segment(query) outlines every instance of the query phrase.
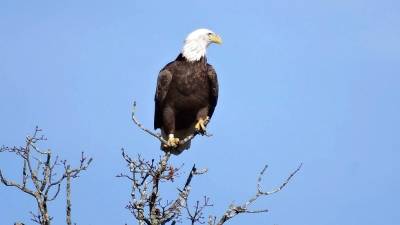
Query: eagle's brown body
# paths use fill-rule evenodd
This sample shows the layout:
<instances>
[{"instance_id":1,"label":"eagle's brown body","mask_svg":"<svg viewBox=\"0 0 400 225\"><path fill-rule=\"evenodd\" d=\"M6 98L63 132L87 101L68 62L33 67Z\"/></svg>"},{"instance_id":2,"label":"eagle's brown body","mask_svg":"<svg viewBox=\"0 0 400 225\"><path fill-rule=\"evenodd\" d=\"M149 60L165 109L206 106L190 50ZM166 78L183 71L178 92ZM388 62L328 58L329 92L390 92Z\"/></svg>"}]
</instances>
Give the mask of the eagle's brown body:
<instances>
[{"instance_id":1,"label":"eagle's brown body","mask_svg":"<svg viewBox=\"0 0 400 225\"><path fill-rule=\"evenodd\" d=\"M158 77L157 86L155 97L155 105L154 128L161 128L164 138L170 134L175 134L175 137L181 139L189 135L194 132L194 124L200 119L211 118L217 103L218 95L218 86L217 75L211 65L207 64L206 58L202 57L199 61L190 62L180 54L175 61L169 63L161 70ZM175 153L179 153L185 149L190 148L190 142L183 146L179 146Z\"/></svg>"}]
</instances>

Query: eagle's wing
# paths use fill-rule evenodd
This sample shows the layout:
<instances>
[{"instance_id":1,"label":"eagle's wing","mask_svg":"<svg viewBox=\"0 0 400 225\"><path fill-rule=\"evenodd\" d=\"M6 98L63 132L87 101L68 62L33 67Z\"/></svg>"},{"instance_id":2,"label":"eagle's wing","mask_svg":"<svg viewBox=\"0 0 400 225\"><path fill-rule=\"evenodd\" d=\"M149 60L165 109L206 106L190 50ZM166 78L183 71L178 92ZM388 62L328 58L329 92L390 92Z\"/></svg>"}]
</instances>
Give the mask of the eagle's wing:
<instances>
[{"instance_id":1,"label":"eagle's wing","mask_svg":"<svg viewBox=\"0 0 400 225\"><path fill-rule=\"evenodd\" d=\"M217 104L218 98L218 88L219 90L218 83L217 74L212 66L208 64L208 75L210 86L210 106L208 116L211 118Z\"/></svg>"},{"instance_id":2,"label":"eagle's wing","mask_svg":"<svg viewBox=\"0 0 400 225\"><path fill-rule=\"evenodd\" d=\"M156 91L155 96L155 104L154 125L154 129L161 128L162 124L162 108L164 104L164 101L167 95L170 83L172 79L172 74L168 69L165 69L161 70L158 76Z\"/></svg>"}]
</instances>

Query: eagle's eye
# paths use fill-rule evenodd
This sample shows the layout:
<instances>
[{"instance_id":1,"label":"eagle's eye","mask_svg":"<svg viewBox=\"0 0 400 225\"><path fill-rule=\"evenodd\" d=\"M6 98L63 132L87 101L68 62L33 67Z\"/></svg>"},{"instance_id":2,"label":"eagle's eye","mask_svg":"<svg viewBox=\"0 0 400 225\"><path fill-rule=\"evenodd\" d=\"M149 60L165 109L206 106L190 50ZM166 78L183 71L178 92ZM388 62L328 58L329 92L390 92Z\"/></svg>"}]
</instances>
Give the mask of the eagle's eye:
<instances>
[{"instance_id":1,"label":"eagle's eye","mask_svg":"<svg viewBox=\"0 0 400 225\"><path fill-rule=\"evenodd\" d=\"M209 31L208 36L212 35L211 31L210 33Z\"/></svg>"}]
</instances>

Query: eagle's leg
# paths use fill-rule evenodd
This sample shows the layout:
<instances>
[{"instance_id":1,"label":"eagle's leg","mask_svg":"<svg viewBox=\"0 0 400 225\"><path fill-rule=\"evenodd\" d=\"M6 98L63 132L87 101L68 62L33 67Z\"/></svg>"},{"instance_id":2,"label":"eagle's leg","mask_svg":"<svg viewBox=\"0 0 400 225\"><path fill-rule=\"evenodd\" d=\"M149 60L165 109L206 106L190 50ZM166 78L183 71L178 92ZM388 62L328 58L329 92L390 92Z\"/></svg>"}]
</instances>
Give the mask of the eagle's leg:
<instances>
[{"instance_id":1,"label":"eagle's leg","mask_svg":"<svg viewBox=\"0 0 400 225\"><path fill-rule=\"evenodd\" d=\"M204 108L200 110L197 115L197 121L195 125L195 128L196 132L197 132L204 135L205 133L206 135L206 121L210 120L209 119L208 112L208 108Z\"/></svg>"},{"instance_id":2,"label":"eagle's leg","mask_svg":"<svg viewBox=\"0 0 400 225\"><path fill-rule=\"evenodd\" d=\"M164 130L167 135L168 133L168 139L166 144L164 144L164 147L167 148L174 148L178 147L179 143L179 139L174 137L175 129L175 114L174 110L170 107L165 107L164 111L163 112L163 116Z\"/></svg>"}]
</instances>

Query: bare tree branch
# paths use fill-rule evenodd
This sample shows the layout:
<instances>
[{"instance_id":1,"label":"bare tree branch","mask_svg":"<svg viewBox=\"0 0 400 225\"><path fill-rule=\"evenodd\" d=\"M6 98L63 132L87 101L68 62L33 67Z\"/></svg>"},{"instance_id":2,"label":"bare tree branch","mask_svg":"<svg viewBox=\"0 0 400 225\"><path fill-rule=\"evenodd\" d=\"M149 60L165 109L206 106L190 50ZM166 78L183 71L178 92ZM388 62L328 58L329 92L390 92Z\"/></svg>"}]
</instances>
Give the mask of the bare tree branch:
<instances>
[{"instance_id":1,"label":"bare tree branch","mask_svg":"<svg viewBox=\"0 0 400 225\"><path fill-rule=\"evenodd\" d=\"M284 182L278 187L271 191L262 191L261 186L261 184L262 178L265 172L268 167L268 165L265 166L260 173L258 178L257 181L257 190L256 194L243 204L241 205L237 205L231 204L228 209L223 215L219 221L220 222L216 223L216 218L210 217L209 221L208 222L209 225L216 225L214 224L221 225L223 224L227 221L237 215L243 213L263 213L268 212L268 209L249 210L249 206L253 203L260 197L270 195L278 192L282 190L289 182L297 172L301 169L302 165L301 163L296 170L292 172Z\"/></svg>"},{"instance_id":2,"label":"bare tree branch","mask_svg":"<svg viewBox=\"0 0 400 225\"><path fill-rule=\"evenodd\" d=\"M71 225L72 224L71 219L71 178L70 167L68 164L66 171L66 206L66 221L67 225Z\"/></svg>"},{"instance_id":3,"label":"bare tree branch","mask_svg":"<svg viewBox=\"0 0 400 225\"><path fill-rule=\"evenodd\" d=\"M133 106L132 112L131 115L132 121L141 129L152 136L156 138L161 142L164 144L165 144L169 143L162 137L162 135L151 131L143 126L136 117L135 115L136 111L136 101L134 101Z\"/></svg>"},{"instance_id":4,"label":"bare tree branch","mask_svg":"<svg viewBox=\"0 0 400 225\"><path fill-rule=\"evenodd\" d=\"M31 190L27 188L26 188L24 184L23 185L16 183L13 181L7 179L3 177L3 175L0 169L0 179L2 183L6 186L9 186L16 187L22 191L34 197L35 197L35 193Z\"/></svg>"},{"instance_id":5,"label":"bare tree branch","mask_svg":"<svg viewBox=\"0 0 400 225\"><path fill-rule=\"evenodd\" d=\"M199 202L201 201L196 201L196 204L193 206L194 210L193 212L191 211L189 205L188 207L187 201L185 207L188 215L187 219L189 219L192 225L196 224L197 223L203 224L205 223L203 214L203 210L207 207L212 207L213 205L209 203L210 201L211 200L207 197L205 195L202 203Z\"/></svg>"}]
</instances>

